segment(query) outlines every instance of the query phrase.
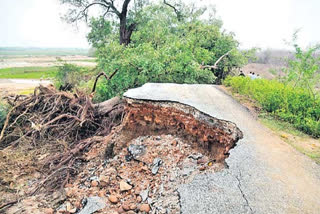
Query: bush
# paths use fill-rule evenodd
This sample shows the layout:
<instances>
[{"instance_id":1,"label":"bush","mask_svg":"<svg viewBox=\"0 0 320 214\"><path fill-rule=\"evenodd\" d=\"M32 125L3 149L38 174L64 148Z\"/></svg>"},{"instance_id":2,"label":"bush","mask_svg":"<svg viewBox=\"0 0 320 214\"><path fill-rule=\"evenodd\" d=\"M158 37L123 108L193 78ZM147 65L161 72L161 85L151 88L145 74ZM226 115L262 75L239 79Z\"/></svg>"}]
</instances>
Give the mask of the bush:
<instances>
[{"instance_id":1,"label":"bush","mask_svg":"<svg viewBox=\"0 0 320 214\"><path fill-rule=\"evenodd\" d=\"M89 68L77 66L76 65L64 63L63 65L58 67L58 71L55 77L55 86L60 90L70 91L71 90L82 85L85 85L89 79L91 79L94 74Z\"/></svg>"},{"instance_id":2,"label":"bush","mask_svg":"<svg viewBox=\"0 0 320 214\"><path fill-rule=\"evenodd\" d=\"M8 115L8 109L9 111L8 105L7 105L3 102L0 99L0 133L2 129L5 121L6 119L7 113Z\"/></svg>"},{"instance_id":3,"label":"bush","mask_svg":"<svg viewBox=\"0 0 320 214\"><path fill-rule=\"evenodd\" d=\"M298 129L306 133L315 137L320 137L320 98L318 93L316 96L310 93L308 89L296 87L274 80L259 79L251 80L250 78L238 77L228 77L224 82L225 86L230 86L234 92L245 95L257 101L265 111L269 112L276 117L280 119L291 123Z\"/></svg>"}]
</instances>

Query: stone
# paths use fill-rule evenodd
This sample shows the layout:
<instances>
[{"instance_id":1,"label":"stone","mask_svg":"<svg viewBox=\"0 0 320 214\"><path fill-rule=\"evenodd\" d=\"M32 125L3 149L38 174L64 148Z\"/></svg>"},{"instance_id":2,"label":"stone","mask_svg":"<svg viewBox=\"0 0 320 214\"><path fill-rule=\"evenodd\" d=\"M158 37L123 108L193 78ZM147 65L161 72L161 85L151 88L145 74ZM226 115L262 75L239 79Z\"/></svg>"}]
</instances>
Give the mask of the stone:
<instances>
[{"instance_id":1,"label":"stone","mask_svg":"<svg viewBox=\"0 0 320 214\"><path fill-rule=\"evenodd\" d=\"M147 200L149 193L149 188L147 188L147 189L140 192L140 195L141 199L143 202Z\"/></svg>"},{"instance_id":2,"label":"stone","mask_svg":"<svg viewBox=\"0 0 320 214\"><path fill-rule=\"evenodd\" d=\"M193 171L195 171L195 166L191 165L188 165L184 167L182 171L182 175L184 176L188 176L192 174Z\"/></svg>"},{"instance_id":3,"label":"stone","mask_svg":"<svg viewBox=\"0 0 320 214\"><path fill-rule=\"evenodd\" d=\"M114 204L119 202L119 201L118 197L114 195L110 195L108 198L111 203L115 203Z\"/></svg>"},{"instance_id":4,"label":"stone","mask_svg":"<svg viewBox=\"0 0 320 214\"><path fill-rule=\"evenodd\" d=\"M136 204L132 203L131 205L130 203L130 210L135 210L137 208Z\"/></svg>"},{"instance_id":5,"label":"stone","mask_svg":"<svg viewBox=\"0 0 320 214\"><path fill-rule=\"evenodd\" d=\"M99 184L100 183L96 180L92 180L94 181L91 181L91 187L97 187Z\"/></svg>"},{"instance_id":6,"label":"stone","mask_svg":"<svg viewBox=\"0 0 320 214\"><path fill-rule=\"evenodd\" d=\"M51 208L45 208L44 211L45 214L54 214L54 210Z\"/></svg>"},{"instance_id":7,"label":"stone","mask_svg":"<svg viewBox=\"0 0 320 214\"><path fill-rule=\"evenodd\" d=\"M193 154L188 156L188 158L190 158L194 160L198 160L202 158L204 156L200 153L196 153L198 154Z\"/></svg>"},{"instance_id":8,"label":"stone","mask_svg":"<svg viewBox=\"0 0 320 214\"><path fill-rule=\"evenodd\" d=\"M147 212L147 214L150 210L150 208L149 204L141 204L140 208L138 209L142 212Z\"/></svg>"},{"instance_id":9,"label":"stone","mask_svg":"<svg viewBox=\"0 0 320 214\"><path fill-rule=\"evenodd\" d=\"M108 186L108 183L105 181L101 181L100 184L101 187L103 188Z\"/></svg>"},{"instance_id":10,"label":"stone","mask_svg":"<svg viewBox=\"0 0 320 214\"><path fill-rule=\"evenodd\" d=\"M128 162L129 161L132 159L139 160L139 157L143 156L146 152L146 146L142 145L137 145L131 144L127 149L129 154L126 158Z\"/></svg>"},{"instance_id":11,"label":"stone","mask_svg":"<svg viewBox=\"0 0 320 214\"><path fill-rule=\"evenodd\" d=\"M130 185L125 181L121 181L120 184L120 191L127 191L133 188L132 187L131 185Z\"/></svg>"},{"instance_id":12,"label":"stone","mask_svg":"<svg viewBox=\"0 0 320 214\"><path fill-rule=\"evenodd\" d=\"M156 158L153 160L152 169L152 174L155 175L157 174L159 169L162 164L162 160L160 158Z\"/></svg>"},{"instance_id":13,"label":"stone","mask_svg":"<svg viewBox=\"0 0 320 214\"><path fill-rule=\"evenodd\" d=\"M67 202L66 205L66 211L70 213L75 213L77 209L75 207L74 208L70 202Z\"/></svg>"},{"instance_id":14,"label":"stone","mask_svg":"<svg viewBox=\"0 0 320 214\"><path fill-rule=\"evenodd\" d=\"M123 210L128 211L130 210L130 204L129 204L125 202L122 206Z\"/></svg>"},{"instance_id":15,"label":"stone","mask_svg":"<svg viewBox=\"0 0 320 214\"><path fill-rule=\"evenodd\" d=\"M142 197L140 196L138 196L136 200L138 203L142 202Z\"/></svg>"},{"instance_id":16,"label":"stone","mask_svg":"<svg viewBox=\"0 0 320 214\"><path fill-rule=\"evenodd\" d=\"M122 206L118 208L117 212L120 214L125 213L125 212L122 207Z\"/></svg>"},{"instance_id":17,"label":"stone","mask_svg":"<svg viewBox=\"0 0 320 214\"><path fill-rule=\"evenodd\" d=\"M85 200L87 201L84 207L78 214L91 214L106 207L106 204L102 197L93 196L95 197L90 197Z\"/></svg>"}]
</instances>

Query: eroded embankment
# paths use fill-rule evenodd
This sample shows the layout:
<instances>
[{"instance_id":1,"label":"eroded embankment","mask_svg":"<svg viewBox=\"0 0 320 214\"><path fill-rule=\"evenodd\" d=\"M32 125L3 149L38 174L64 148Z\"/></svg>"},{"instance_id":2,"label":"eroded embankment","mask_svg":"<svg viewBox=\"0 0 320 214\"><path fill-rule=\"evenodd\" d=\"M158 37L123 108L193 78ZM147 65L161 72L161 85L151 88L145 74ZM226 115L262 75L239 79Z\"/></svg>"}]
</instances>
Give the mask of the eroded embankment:
<instances>
[{"instance_id":1,"label":"eroded embankment","mask_svg":"<svg viewBox=\"0 0 320 214\"><path fill-rule=\"evenodd\" d=\"M170 102L160 102L136 100L132 99L127 99L126 113L126 117L124 121L122 130L123 134L127 136L126 142L139 136L161 135L168 134L179 137L191 144L192 148L197 149L201 152L209 156L219 163L228 157L230 149L234 148L237 141L243 137L241 130L232 122L217 119L198 110L190 106L178 103Z\"/></svg>"},{"instance_id":2,"label":"eroded embankment","mask_svg":"<svg viewBox=\"0 0 320 214\"><path fill-rule=\"evenodd\" d=\"M223 162L228 156L230 151L242 137L242 133L234 123L212 117L190 106L172 102L161 102L137 100L127 98L124 102L117 100L108 104L98 106L100 110L98 114L95 109L89 108L94 116L94 121L98 121L107 132L102 129L97 135L80 141L64 153L58 153L50 147L41 154L35 154L34 159L27 164L41 164L51 161L57 169L52 174L40 173L33 167L18 168L19 174L25 173L26 168L30 169L28 176L12 181L23 197L14 199L12 203L7 199L2 202L2 207L6 209L7 213L24 213L16 210L26 209L30 213L87 213L92 203L100 204L95 210L111 213L180 213L180 198L177 189L180 185L191 181L195 175L204 172L215 172L221 169L224 165L216 162ZM16 152L14 147L9 147L3 155L6 160ZM68 117L53 121L61 126L73 118ZM18 160L13 159L12 169L20 163ZM10 194L8 190L1 190L6 197ZM7 173L8 164L1 170ZM62 188L58 189L51 188L53 184ZM35 134L44 132L40 130L34 130ZM34 147L33 151L39 151L38 147ZM24 190L31 189L32 194ZM26 185L21 188L20 183ZM106 122L100 121L101 117ZM75 128L79 128L77 122ZM61 180L67 182L61 184ZM109 107L104 110L103 106ZM61 155L66 158L59 158Z\"/></svg>"}]
</instances>

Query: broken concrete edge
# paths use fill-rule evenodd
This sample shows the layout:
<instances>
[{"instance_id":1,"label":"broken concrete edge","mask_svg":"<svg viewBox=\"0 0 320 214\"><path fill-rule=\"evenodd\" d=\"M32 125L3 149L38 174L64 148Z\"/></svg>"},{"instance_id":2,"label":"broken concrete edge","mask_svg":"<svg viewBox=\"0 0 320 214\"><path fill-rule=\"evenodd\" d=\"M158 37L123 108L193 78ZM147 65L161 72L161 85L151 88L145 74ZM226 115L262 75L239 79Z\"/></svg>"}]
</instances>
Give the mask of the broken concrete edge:
<instances>
[{"instance_id":1,"label":"broken concrete edge","mask_svg":"<svg viewBox=\"0 0 320 214\"><path fill-rule=\"evenodd\" d=\"M211 156L215 161L220 162L224 161L229 155L229 150L235 147L238 140L243 139L243 133L236 125L236 124L230 121L219 119L199 110L196 108L187 104L173 101L162 101L143 99L136 99L124 96L126 103L126 117L123 130L127 132L127 134L131 135L130 139L145 135L154 135L169 134L178 136L188 141L194 147L200 147L200 150Z\"/></svg>"}]
</instances>

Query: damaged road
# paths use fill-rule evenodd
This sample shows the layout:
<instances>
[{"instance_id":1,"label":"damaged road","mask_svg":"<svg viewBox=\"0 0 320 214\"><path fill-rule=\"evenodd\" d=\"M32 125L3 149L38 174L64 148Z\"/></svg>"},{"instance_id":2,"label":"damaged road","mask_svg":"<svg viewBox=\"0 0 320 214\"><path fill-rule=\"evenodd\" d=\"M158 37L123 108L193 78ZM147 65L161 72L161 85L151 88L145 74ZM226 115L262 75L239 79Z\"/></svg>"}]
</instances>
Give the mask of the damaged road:
<instances>
[{"instance_id":1,"label":"damaged road","mask_svg":"<svg viewBox=\"0 0 320 214\"><path fill-rule=\"evenodd\" d=\"M297 152L258 123L247 110L216 86L207 85L146 84L142 87L129 90L122 100L115 98L100 104L92 104L87 97L60 93L42 88L43 93L27 99L31 103L34 98L40 106L61 108L60 112L67 112L67 117L61 118L58 114L52 115L42 111L32 118L43 115L53 124L57 132L45 132L44 126L22 123L29 120L27 115L19 124L25 126L27 139L18 138L20 144L11 144L7 134L4 135L9 146L0 151L0 192L3 196L0 200L0 212L11 213L44 213L48 214L59 213L103 213L110 214L133 213L186 214L239 213L318 213L320 206L317 199L320 194L320 168L308 158ZM50 175L46 169L40 166L44 163L50 163L44 166L55 169ZM64 134L70 124L75 135ZM22 130L19 125L14 129L7 128L12 133ZM57 101L47 106L47 97ZM57 134L65 138L59 138L50 134ZM19 105L24 113L24 106ZM20 118L11 120L15 123ZM45 97L44 101L37 97ZM42 144L36 143L42 140ZM12 115L18 114L21 110Z\"/></svg>"},{"instance_id":2,"label":"damaged road","mask_svg":"<svg viewBox=\"0 0 320 214\"><path fill-rule=\"evenodd\" d=\"M15 106L8 117L3 133L3 149L0 154L3 161L0 166L0 180L4 184L0 189L0 193L5 196L0 201L0 211L6 209L6 213L79 213L83 214L100 213L181 213L180 195L178 189L179 185L190 183L196 175L221 171L225 166L225 160L229 155L230 151L243 136L242 131L232 122L216 118L204 113L189 105L171 102L149 101L127 98L121 100L114 98L99 104L92 104L89 98L80 94L73 95L66 92L59 92L52 88L40 87L38 93L25 98ZM21 137L9 138L23 128L26 132L27 140ZM25 116L16 127L11 128L20 118L21 111ZM11 158L12 154L20 152L21 158ZM52 110L58 110L64 114L53 114ZM29 124L29 114L35 123ZM37 106L52 109L45 111ZM42 118L50 120L44 124ZM19 167L14 171L10 168ZM34 99L37 105L33 107ZM26 110L24 103L28 103ZM49 127L45 124L54 124ZM72 128L63 128L67 125ZM35 112L32 108L40 112ZM29 167L29 171L24 170Z\"/></svg>"},{"instance_id":3,"label":"damaged road","mask_svg":"<svg viewBox=\"0 0 320 214\"><path fill-rule=\"evenodd\" d=\"M145 84L143 87L130 90L124 95L129 98L141 100L175 102L191 106L215 118L234 122L243 133L244 138L238 142L237 146L230 151L230 156L226 160L227 168L215 173L205 173L196 175L192 182L183 184L178 189L182 214L242 213L319 213L320 207L319 199L320 191L320 167L310 159L295 150L265 128L252 116L250 112L217 86L209 85L150 84Z\"/></svg>"}]
</instances>

